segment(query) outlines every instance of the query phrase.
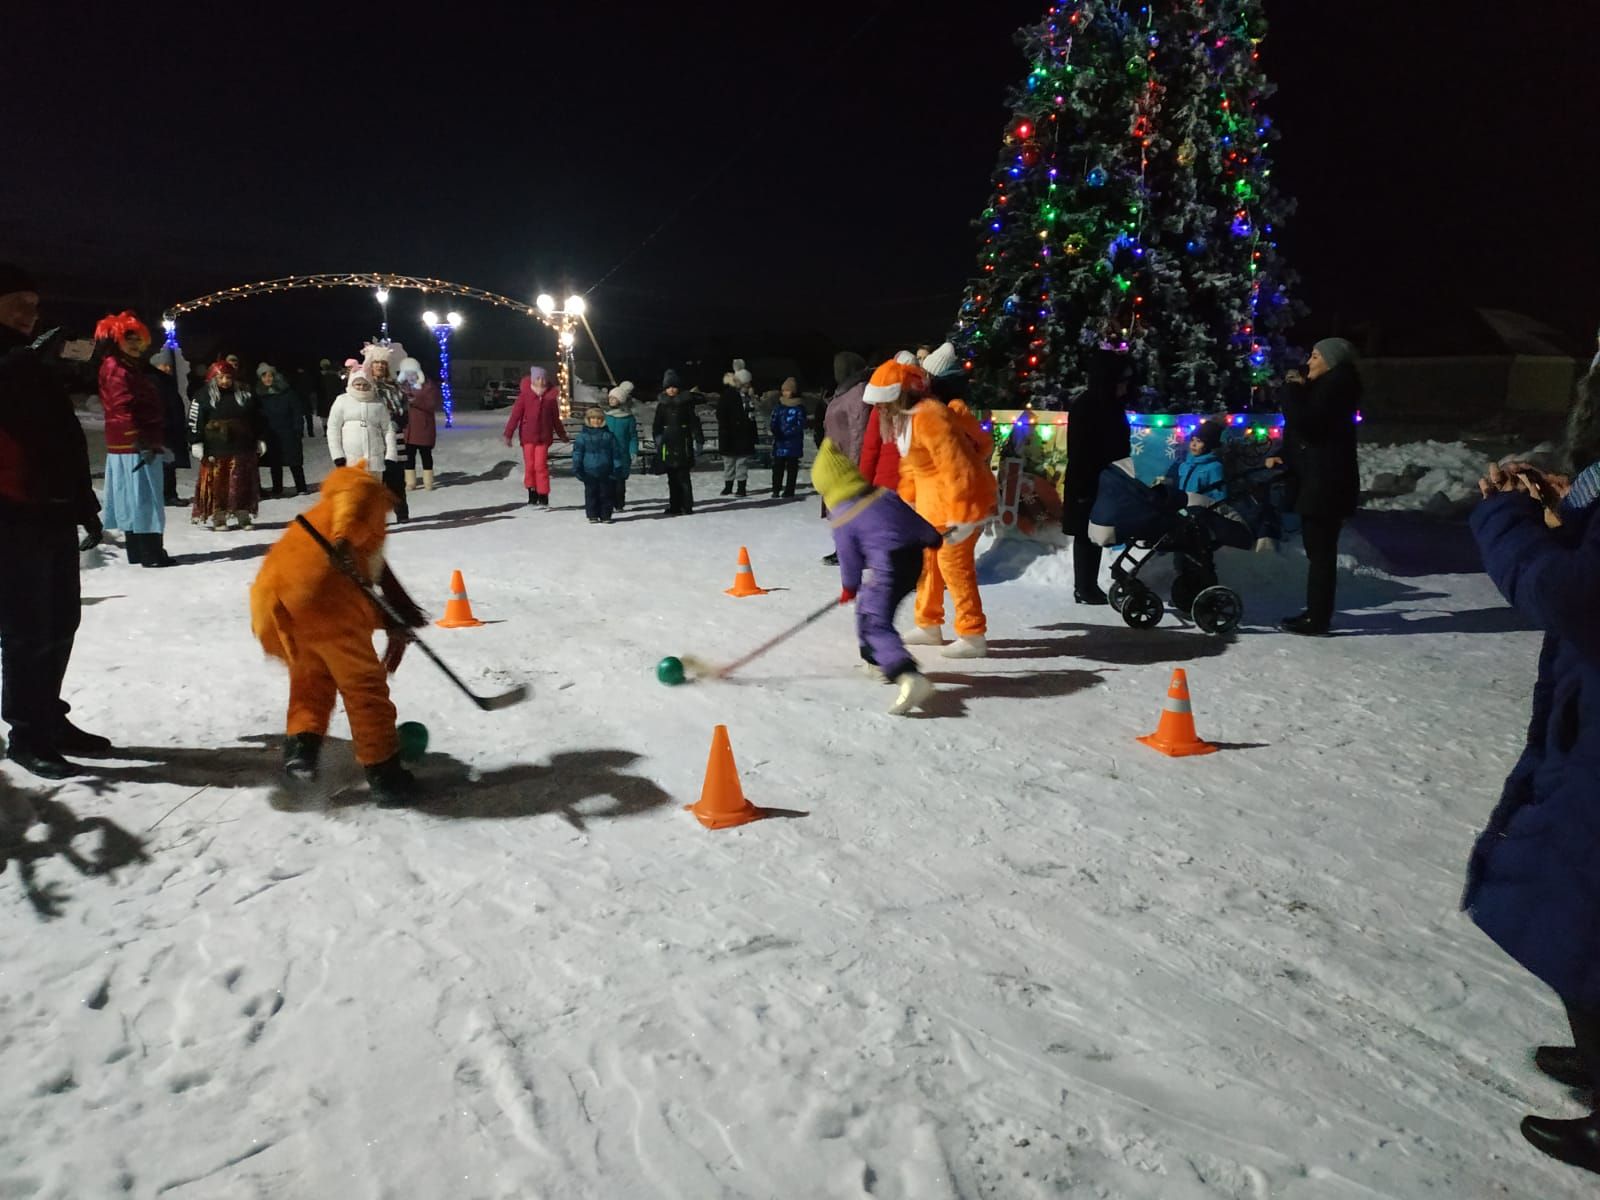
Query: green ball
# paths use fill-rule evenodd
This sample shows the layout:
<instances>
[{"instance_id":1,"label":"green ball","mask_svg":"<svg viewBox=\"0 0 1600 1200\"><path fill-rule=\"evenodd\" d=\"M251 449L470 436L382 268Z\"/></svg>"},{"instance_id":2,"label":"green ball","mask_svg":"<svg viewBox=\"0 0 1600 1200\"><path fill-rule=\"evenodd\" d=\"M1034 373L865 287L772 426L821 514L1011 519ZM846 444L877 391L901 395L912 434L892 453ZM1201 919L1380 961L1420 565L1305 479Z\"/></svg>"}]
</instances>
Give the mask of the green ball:
<instances>
[{"instance_id":1,"label":"green ball","mask_svg":"<svg viewBox=\"0 0 1600 1200\"><path fill-rule=\"evenodd\" d=\"M400 755L403 761L410 763L420 761L428 748L429 734L425 725L414 721L400 723L397 730L400 746Z\"/></svg>"},{"instance_id":2,"label":"green ball","mask_svg":"<svg viewBox=\"0 0 1600 1200\"><path fill-rule=\"evenodd\" d=\"M685 681L684 667L682 661L676 657L668 656L659 661L656 667L656 676L659 682L667 686L675 686L681 684Z\"/></svg>"}]
</instances>

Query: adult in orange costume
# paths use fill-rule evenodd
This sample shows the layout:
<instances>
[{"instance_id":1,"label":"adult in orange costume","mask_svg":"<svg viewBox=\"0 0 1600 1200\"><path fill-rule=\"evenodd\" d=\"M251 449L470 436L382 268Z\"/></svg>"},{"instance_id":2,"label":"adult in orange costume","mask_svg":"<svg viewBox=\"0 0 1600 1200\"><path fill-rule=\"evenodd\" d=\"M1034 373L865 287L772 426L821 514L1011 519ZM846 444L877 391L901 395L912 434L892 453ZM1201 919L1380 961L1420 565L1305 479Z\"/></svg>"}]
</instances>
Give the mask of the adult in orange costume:
<instances>
[{"instance_id":1,"label":"adult in orange costume","mask_svg":"<svg viewBox=\"0 0 1600 1200\"><path fill-rule=\"evenodd\" d=\"M946 658L980 658L987 655L986 620L978 587L975 558L979 532L997 510L997 485L989 464L992 442L968 407L958 400L948 405L928 396L929 378L919 366L890 361L876 369L863 398L871 405L890 404L900 462L899 495L944 536L943 546L926 552L916 599L916 631L906 637L908 644L943 645L944 591L949 590L954 603L956 640L941 651Z\"/></svg>"},{"instance_id":2,"label":"adult in orange costume","mask_svg":"<svg viewBox=\"0 0 1600 1200\"><path fill-rule=\"evenodd\" d=\"M387 651L380 661L371 635L385 624L368 594L348 578L304 529L294 522L270 550L251 590L252 628L266 653L288 664L290 688L284 770L293 783L312 780L337 695L343 698L358 761L362 764L375 799L383 806L403 804L416 793L416 779L401 765L395 708L389 697L386 672L397 670L406 641L403 631L390 627ZM383 547L392 495L362 462L334 469L322 484L319 502L304 515L358 573L374 582L411 628L424 624L426 619L383 562Z\"/></svg>"}]
</instances>

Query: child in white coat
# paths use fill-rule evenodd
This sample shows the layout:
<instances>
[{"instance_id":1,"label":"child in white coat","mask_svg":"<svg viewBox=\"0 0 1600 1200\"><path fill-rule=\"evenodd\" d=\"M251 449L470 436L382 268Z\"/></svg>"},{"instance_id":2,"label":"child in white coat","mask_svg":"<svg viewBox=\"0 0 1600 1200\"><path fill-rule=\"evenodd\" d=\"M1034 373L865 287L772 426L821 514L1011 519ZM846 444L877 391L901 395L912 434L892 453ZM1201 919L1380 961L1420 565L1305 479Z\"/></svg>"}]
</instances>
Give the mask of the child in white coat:
<instances>
[{"instance_id":1,"label":"child in white coat","mask_svg":"<svg viewBox=\"0 0 1600 1200\"><path fill-rule=\"evenodd\" d=\"M347 376L345 392L334 401L326 420L326 434L330 455L336 467L350 465L365 460L368 472L382 476L385 462L399 462L398 440L385 403L363 365L354 365Z\"/></svg>"}]
</instances>

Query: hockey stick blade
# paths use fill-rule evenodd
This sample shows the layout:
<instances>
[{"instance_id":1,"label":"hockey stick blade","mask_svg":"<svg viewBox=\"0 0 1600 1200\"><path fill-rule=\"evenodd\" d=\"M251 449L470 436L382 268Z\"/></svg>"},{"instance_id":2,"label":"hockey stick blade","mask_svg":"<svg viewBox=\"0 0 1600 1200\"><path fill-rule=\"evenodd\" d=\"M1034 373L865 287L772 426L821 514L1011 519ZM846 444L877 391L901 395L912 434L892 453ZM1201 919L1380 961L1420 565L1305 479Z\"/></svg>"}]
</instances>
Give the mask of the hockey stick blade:
<instances>
[{"instance_id":1,"label":"hockey stick blade","mask_svg":"<svg viewBox=\"0 0 1600 1200\"><path fill-rule=\"evenodd\" d=\"M473 700L482 711L496 711L514 706L528 698L529 691L526 685L518 685L510 691L498 696L488 697L472 696Z\"/></svg>"}]
</instances>

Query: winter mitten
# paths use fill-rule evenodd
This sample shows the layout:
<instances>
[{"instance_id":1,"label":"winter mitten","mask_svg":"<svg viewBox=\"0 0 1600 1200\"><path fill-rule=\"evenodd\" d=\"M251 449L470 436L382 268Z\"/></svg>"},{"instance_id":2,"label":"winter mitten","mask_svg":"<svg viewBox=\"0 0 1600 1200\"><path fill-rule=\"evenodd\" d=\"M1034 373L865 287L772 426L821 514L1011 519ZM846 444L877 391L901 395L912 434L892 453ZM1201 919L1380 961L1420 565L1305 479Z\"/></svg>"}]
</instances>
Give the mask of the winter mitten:
<instances>
[{"instance_id":1,"label":"winter mitten","mask_svg":"<svg viewBox=\"0 0 1600 1200\"><path fill-rule=\"evenodd\" d=\"M841 590L839 602L841 606L851 604L856 598L856 592L848 588L844 588Z\"/></svg>"},{"instance_id":2,"label":"winter mitten","mask_svg":"<svg viewBox=\"0 0 1600 1200\"><path fill-rule=\"evenodd\" d=\"M385 599L402 619L407 628L421 628L429 622L427 616L415 603L386 564L377 583Z\"/></svg>"},{"instance_id":3,"label":"winter mitten","mask_svg":"<svg viewBox=\"0 0 1600 1200\"><path fill-rule=\"evenodd\" d=\"M403 631L390 631L388 637L382 661L386 671L391 674L395 673L401 664L409 638Z\"/></svg>"},{"instance_id":4,"label":"winter mitten","mask_svg":"<svg viewBox=\"0 0 1600 1200\"><path fill-rule=\"evenodd\" d=\"M205 457L203 444L192 444L190 447L190 452L193 459L198 462L202 462Z\"/></svg>"},{"instance_id":5,"label":"winter mitten","mask_svg":"<svg viewBox=\"0 0 1600 1200\"><path fill-rule=\"evenodd\" d=\"M347 465L347 460L341 457L333 459L333 464L335 467L342 468Z\"/></svg>"}]
</instances>

